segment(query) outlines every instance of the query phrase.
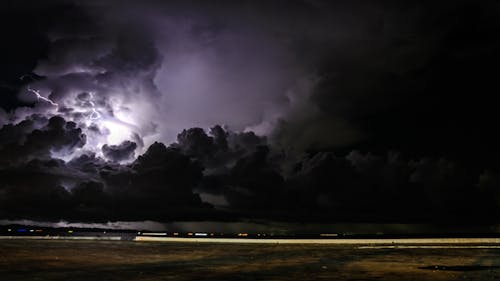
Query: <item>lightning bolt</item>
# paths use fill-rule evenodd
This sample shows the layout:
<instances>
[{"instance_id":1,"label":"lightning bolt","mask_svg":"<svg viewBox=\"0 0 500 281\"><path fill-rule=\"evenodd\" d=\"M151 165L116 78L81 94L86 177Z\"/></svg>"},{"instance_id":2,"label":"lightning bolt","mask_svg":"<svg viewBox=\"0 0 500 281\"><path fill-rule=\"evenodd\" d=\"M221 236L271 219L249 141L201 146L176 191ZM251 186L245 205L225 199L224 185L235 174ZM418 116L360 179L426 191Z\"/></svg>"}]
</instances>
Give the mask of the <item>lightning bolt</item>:
<instances>
[{"instance_id":1,"label":"lightning bolt","mask_svg":"<svg viewBox=\"0 0 500 281\"><path fill-rule=\"evenodd\" d=\"M54 106L58 107L59 105L50 99L45 97L41 95L39 90L33 89L28 83L27 87L27 91L28 91L34 94L37 98L37 100L42 100L49 103ZM20 76L20 80L25 80L23 79L27 77L30 78L34 81L36 81L34 77L28 74Z\"/></svg>"},{"instance_id":2,"label":"lightning bolt","mask_svg":"<svg viewBox=\"0 0 500 281\"><path fill-rule=\"evenodd\" d=\"M101 118L101 114L96 110L94 101L93 100L93 94L91 91L90 94L89 104L90 103L92 107L92 112L89 117L89 120L96 120Z\"/></svg>"},{"instance_id":3,"label":"lightning bolt","mask_svg":"<svg viewBox=\"0 0 500 281\"><path fill-rule=\"evenodd\" d=\"M54 106L58 107L58 104L51 100L51 99L44 97L41 95L39 90L33 89L28 85L26 90L34 94L37 98L37 100L42 100L47 102Z\"/></svg>"}]
</instances>

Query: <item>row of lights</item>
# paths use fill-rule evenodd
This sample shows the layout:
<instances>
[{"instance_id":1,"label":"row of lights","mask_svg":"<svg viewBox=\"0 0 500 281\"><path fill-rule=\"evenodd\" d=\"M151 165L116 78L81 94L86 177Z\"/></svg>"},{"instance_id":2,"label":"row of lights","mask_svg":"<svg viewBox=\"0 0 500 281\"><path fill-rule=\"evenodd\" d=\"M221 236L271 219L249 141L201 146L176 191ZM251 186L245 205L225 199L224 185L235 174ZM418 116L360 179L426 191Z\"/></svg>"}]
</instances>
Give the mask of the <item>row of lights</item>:
<instances>
[{"instance_id":1,"label":"row of lights","mask_svg":"<svg viewBox=\"0 0 500 281\"><path fill-rule=\"evenodd\" d=\"M194 232L188 232L187 235L189 236L204 237L213 236L216 234L212 233L208 234L208 233L197 232L193 233ZM160 233L150 232L139 232L136 234L140 235L153 236L166 236L169 234L165 232ZM320 236L325 237L335 237L339 235L336 233L324 233L320 234ZM38 233L44 231L40 229L30 229L29 232L31 233L36 232ZM250 235L247 233L238 233L237 236L240 237L247 237ZM21 229L17 229L17 232L21 232L22 233L28 232L28 230L23 228ZM173 232L172 235L175 236L179 236L179 232ZM260 237L264 237L267 235L258 233L257 236ZM67 233L72 234L74 230L68 230ZM8 232L12 232L11 228L7 229ZM223 236L225 234L221 233L220 232L220 236ZM102 233L106 234L106 230Z\"/></svg>"},{"instance_id":2,"label":"row of lights","mask_svg":"<svg viewBox=\"0 0 500 281\"><path fill-rule=\"evenodd\" d=\"M216 235L214 233L194 232L186 232L187 236L203 237L214 236ZM168 232L137 232L138 235L151 236L168 236ZM250 235L247 233L238 233L237 236L240 237L247 237ZM172 236L180 236L179 232L174 232L173 231ZM260 236L264 237L268 234L262 234L258 233L257 236L262 237ZM219 232L219 236L224 236L224 234Z\"/></svg>"},{"instance_id":3,"label":"row of lights","mask_svg":"<svg viewBox=\"0 0 500 281\"><path fill-rule=\"evenodd\" d=\"M18 229L15 231L22 233L30 232L31 233L35 233L33 232L39 233L44 231L41 229L32 229L26 230L28 229L20 228L22 229ZM11 232L14 231L10 228L6 230L9 232ZM73 230L68 230L67 232L71 234L72 232L73 234ZM105 231L104 233L106 233Z\"/></svg>"}]
</instances>

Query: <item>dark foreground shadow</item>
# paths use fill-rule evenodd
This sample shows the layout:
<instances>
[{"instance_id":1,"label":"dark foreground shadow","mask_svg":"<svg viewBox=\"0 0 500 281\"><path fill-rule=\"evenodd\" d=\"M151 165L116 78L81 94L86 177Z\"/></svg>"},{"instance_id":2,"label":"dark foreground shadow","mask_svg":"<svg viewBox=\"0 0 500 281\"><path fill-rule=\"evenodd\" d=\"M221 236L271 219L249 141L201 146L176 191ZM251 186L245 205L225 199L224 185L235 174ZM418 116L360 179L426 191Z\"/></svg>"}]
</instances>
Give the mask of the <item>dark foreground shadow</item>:
<instances>
[{"instance_id":1,"label":"dark foreground shadow","mask_svg":"<svg viewBox=\"0 0 500 281\"><path fill-rule=\"evenodd\" d=\"M500 268L500 266L488 266L480 265L460 266L455 266L435 265L430 265L432 266L419 267L419 269L430 270L452 271L470 271L487 270L496 269Z\"/></svg>"}]
</instances>

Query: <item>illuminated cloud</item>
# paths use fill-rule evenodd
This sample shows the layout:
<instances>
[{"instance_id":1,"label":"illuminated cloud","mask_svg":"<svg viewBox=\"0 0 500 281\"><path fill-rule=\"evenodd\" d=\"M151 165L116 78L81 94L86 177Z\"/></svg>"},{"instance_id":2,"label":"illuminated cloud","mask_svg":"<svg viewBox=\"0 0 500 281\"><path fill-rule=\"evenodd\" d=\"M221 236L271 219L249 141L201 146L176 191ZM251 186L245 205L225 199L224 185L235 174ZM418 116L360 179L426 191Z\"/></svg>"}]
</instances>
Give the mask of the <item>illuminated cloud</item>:
<instances>
[{"instance_id":1,"label":"illuminated cloud","mask_svg":"<svg viewBox=\"0 0 500 281\"><path fill-rule=\"evenodd\" d=\"M208 219L228 220L246 218L293 220L441 220L487 220L499 217L498 160L500 139L495 134L497 105L492 94L498 87L496 72L500 60L498 39L498 6L488 1L476 6L467 2L443 3L300 1L250 1L215 1L218 5L201 1L63 1L10 3L1 10L0 27L4 35L0 83L0 217L80 220L84 221Z\"/></svg>"}]
</instances>

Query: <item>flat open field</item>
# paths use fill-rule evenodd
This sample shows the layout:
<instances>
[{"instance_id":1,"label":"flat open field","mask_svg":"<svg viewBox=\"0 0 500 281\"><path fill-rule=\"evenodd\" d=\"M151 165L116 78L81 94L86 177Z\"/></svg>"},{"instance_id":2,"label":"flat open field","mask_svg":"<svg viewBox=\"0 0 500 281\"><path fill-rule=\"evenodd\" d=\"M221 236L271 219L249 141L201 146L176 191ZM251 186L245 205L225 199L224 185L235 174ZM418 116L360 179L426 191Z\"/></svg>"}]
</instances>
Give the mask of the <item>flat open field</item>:
<instances>
[{"instance_id":1,"label":"flat open field","mask_svg":"<svg viewBox=\"0 0 500 281\"><path fill-rule=\"evenodd\" d=\"M123 241L24 240L0 240L0 280L132 280L136 281L157 280L500 280L500 249L496 246L460 245L456 248L439 245L427 246L395 246L365 245L235 244L143 242Z\"/></svg>"}]
</instances>

